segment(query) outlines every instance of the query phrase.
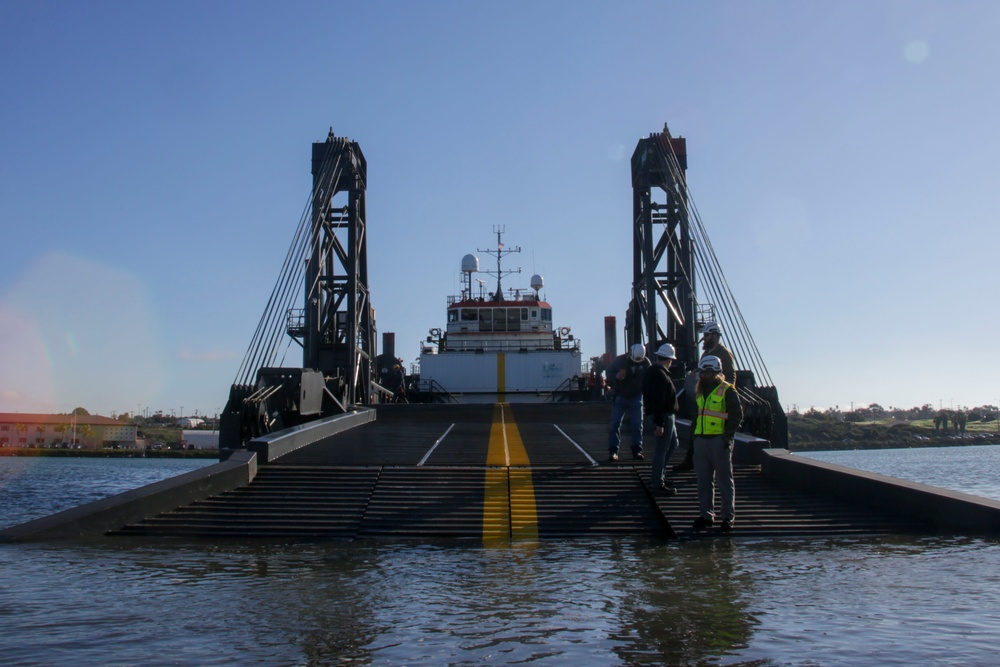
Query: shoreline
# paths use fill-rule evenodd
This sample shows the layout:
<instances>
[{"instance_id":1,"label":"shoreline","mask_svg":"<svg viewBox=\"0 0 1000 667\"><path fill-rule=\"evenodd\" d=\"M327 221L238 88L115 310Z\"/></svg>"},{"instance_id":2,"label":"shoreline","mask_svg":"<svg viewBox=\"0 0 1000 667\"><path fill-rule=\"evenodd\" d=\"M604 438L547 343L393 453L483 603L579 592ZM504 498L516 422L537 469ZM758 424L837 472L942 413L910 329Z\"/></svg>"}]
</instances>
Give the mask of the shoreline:
<instances>
[{"instance_id":1,"label":"shoreline","mask_svg":"<svg viewBox=\"0 0 1000 667\"><path fill-rule=\"evenodd\" d=\"M944 438L929 440L890 440L875 442L869 440L863 441L819 441L789 442L789 451L793 452L802 451L831 451L854 450L900 449L921 448L951 447L1000 445L1000 438L977 438L968 437L956 439Z\"/></svg>"},{"instance_id":2,"label":"shoreline","mask_svg":"<svg viewBox=\"0 0 1000 667\"><path fill-rule=\"evenodd\" d=\"M219 450L116 450L94 449L53 449L10 447L2 447L0 451L0 457L68 457L91 458L178 458L219 459Z\"/></svg>"}]
</instances>

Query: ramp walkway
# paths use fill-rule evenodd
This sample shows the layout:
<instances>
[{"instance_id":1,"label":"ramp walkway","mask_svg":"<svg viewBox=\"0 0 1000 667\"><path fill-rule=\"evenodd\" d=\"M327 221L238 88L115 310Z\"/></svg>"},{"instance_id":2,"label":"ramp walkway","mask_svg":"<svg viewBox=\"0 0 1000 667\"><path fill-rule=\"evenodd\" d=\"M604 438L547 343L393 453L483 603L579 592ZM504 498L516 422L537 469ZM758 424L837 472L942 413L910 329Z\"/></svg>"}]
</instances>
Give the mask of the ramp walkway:
<instances>
[{"instance_id":1,"label":"ramp walkway","mask_svg":"<svg viewBox=\"0 0 1000 667\"><path fill-rule=\"evenodd\" d=\"M688 529L698 514L695 477L691 471L672 475L679 493L666 497L650 490L650 462L631 460L626 420L620 461L608 462L607 441L610 405L603 403L568 404L400 405L378 406L376 419L263 464L250 484L129 525L111 534L213 538L323 539L438 538L515 541L602 535L655 535L686 538L727 537L805 537L924 532L922 524L862 509L829 497L789 490L767 482L755 465L736 466L737 518L733 531L725 536L717 529L695 532ZM647 439L646 456L652 456L652 443Z\"/></svg>"}]
</instances>

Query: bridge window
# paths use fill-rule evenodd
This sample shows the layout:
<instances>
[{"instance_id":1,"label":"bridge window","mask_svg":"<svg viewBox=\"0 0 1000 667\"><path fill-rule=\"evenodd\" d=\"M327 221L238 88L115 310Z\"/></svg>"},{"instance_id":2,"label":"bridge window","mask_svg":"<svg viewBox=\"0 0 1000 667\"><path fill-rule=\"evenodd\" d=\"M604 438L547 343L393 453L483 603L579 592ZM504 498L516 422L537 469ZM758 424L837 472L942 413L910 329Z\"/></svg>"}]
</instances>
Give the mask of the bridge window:
<instances>
[{"instance_id":1,"label":"bridge window","mask_svg":"<svg viewBox=\"0 0 1000 667\"><path fill-rule=\"evenodd\" d=\"M493 323L495 331L506 331L507 329L506 309L502 308L495 308L493 311Z\"/></svg>"},{"instance_id":2,"label":"bridge window","mask_svg":"<svg viewBox=\"0 0 1000 667\"><path fill-rule=\"evenodd\" d=\"M493 309L488 308L479 309L479 325L480 331L493 331Z\"/></svg>"},{"instance_id":3,"label":"bridge window","mask_svg":"<svg viewBox=\"0 0 1000 667\"><path fill-rule=\"evenodd\" d=\"M507 331L520 331L521 328L520 323L521 318L520 316L522 308L508 308L506 315Z\"/></svg>"},{"instance_id":4,"label":"bridge window","mask_svg":"<svg viewBox=\"0 0 1000 667\"><path fill-rule=\"evenodd\" d=\"M458 321L458 312L453 310L449 310L448 313L448 322L451 323Z\"/></svg>"},{"instance_id":5,"label":"bridge window","mask_svg":"<svg viewBox=\"0 0 1000 667\"><path fill-rule=\"evenodd\" d=\"M478 313L478 309L470 308L462 308L461 311L461 320L464 322L476 322L479 318Z\"/></svg>"},{"instance_id":6,"label":"bridge window","mask_svg":"<svg viewBox=\"0 0 1000 667\"><path fill-rule=\"evenodd\" d=\"M544 308L541 309L542 321L551 321L552 319L551 309Z\"/></svg>"}]
</instances>

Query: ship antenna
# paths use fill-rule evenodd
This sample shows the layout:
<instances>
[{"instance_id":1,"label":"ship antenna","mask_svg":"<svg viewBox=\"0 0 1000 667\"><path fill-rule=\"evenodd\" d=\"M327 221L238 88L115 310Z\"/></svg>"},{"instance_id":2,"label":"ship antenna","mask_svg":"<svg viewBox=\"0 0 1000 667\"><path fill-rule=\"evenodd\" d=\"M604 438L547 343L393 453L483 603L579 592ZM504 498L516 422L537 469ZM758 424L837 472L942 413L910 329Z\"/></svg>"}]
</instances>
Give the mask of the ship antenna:
<instances>
[{"instance_id":1,"label":"ship antenna","mask_svg":"<svg viewBox=\"0 0 1000 667\"><path fill-rule=\"evenodd\" d=\"M503 276L521 272L521 269L503 271L501 267L501 258L509 254L516 253L520 253L521 249L520 247L505 248L502 240L502 236L505 232L505 226L494 226L493 231L497 236L497 245L495 250L489 249L477 249L477 252L484 252L496 257L497 265L496 271L483 271L484 273L491 274L495 273L497 278L497 287L494 297L495 301L503 301L502 282Z\"/></svg>"}]
</instances>

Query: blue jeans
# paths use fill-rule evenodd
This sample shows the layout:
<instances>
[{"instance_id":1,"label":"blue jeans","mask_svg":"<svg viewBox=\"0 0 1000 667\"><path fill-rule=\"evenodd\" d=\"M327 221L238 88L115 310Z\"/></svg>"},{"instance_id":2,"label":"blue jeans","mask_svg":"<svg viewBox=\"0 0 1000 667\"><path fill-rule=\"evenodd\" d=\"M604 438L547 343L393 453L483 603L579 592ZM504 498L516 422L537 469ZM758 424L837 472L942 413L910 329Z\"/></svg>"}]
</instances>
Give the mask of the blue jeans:
<instances>
[{"instance_id":1,"label":"blue jeans","mask_svg":"<svg viewBox=\"0 0 1000 667\"><path fill-rule=\"evenodd\" d=\"M667 414L664 419L664 434L658 437L654 436L654 451L652 459L650 484L654 489L663 487L666 481L665 473L667 463L678 446L678 439L674 414ZM654 433L656 427L651 416L647 416L647 432Z\"/></svg>"},{"instance_id":2,"label":"blue jeans","mask_svg":"<svg viewBox=\"0 0 1000 667\"><path fill-rule=\"evenodd\" d=\"M642 398L641 394L634 397L628 398L615 395L614 399L609 434L608 448L610 453L618 453L620 445L620 428L626 411L630 414L631 426L631 452L635 454L642 451L642 431L643 419Z\"/></svg>"}]
</instances>

